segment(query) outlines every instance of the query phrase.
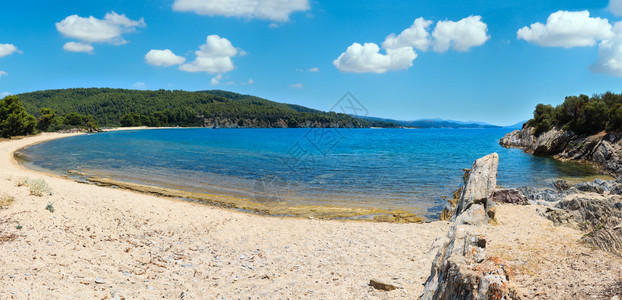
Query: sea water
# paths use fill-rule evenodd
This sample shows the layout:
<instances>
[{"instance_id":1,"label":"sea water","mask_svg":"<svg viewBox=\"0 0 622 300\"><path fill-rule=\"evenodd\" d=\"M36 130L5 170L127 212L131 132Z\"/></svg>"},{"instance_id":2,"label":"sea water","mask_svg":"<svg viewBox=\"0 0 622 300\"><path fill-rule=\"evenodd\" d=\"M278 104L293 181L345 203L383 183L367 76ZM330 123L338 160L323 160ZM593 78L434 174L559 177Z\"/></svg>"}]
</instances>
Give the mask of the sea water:
<instances>
[{"instance_id":1,"label":"sea water","mask_svg":"<svg viewBox=\"0 0 622 300\"><path fill-rule=\"evenodd\" d=\"M586 165L560 162L549 158L530 155L519 149L501 147L498 142L510 130L500 128L482 129L240 129L173 128L149 130L116 131L70 137L36 144L19 151L25 165L40 170L71 176L69 172L111 178L116 180L203 193L227 195L260 201L279 201L294 205L327 205L408 210L434 219L445 204L443 197L448 197L462 182L463 169L470 168L475 159L494 152L499 153L498 185L506 187L532 186L541 187L549 185L558 178L586 177L596 174L594 169Z\"/></svg>"}]
</instances>

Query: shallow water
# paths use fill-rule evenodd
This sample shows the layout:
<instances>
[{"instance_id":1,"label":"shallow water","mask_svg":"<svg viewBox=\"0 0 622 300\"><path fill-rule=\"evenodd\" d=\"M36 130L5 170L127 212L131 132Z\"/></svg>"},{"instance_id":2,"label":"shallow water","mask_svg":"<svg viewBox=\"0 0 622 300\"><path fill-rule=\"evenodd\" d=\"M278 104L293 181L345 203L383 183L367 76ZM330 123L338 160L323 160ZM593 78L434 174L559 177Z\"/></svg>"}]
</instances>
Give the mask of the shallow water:
<instances>
[{"instance_id":1,"label":"shallow water","mask_svg":"<svg viewBox=\"0 0 622 300\"><path fill-rule=\"evenodd\" d=\"M475 159L493 152L499 153L498 185L508 187L549 185L557 178L575 178L596 175L595 170L587 165L560 162L552 159L525 154L522 150L499 147L498 140L510 130L504 129L216 129L189 129L165 129L109 132L58 139L25 148L18 153L29 167L65 175L72 171L130 182L205 193L230 195L262 201L278 201L290 204L328 205L405 210L432 218L438 215L444 204L441 196L450 196L451 192L460 185L464 168L469 168Z\"/></svg>"}]
</instances>

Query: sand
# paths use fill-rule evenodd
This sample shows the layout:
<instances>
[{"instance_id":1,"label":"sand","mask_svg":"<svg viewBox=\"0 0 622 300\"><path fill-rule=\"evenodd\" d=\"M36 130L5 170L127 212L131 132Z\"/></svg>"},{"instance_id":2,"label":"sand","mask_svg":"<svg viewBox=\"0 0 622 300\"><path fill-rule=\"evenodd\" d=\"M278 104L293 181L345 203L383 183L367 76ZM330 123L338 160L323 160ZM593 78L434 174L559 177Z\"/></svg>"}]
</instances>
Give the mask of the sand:
<instances>
[{"instance_id":1,"label":"sand","mask_svg":"<svg viewBox=\"0 0 622 300\"><path fill-rule=\"evenodd\" d=\"M84 184L22 168L13 159L12 152L26 145L70 134L48 133L32 137L0 142L0 193L14 197L15 201L5 209L0 209L0 299L156 299L229 299L414 299L420 294L442 237L447 234L448 222L403 224L268 217L125 190ZM501 224L486 229L490 251L517 266L516 280L528 296L536 298L565 299L571 283L584 295L598 295L622 276L622 265L619 259L576 243L582 232L566 227L556 227L537 213L538 207L500 206L498 214ZM52 195L32 196L26 186L17 186L20 177L43 178L53 190ZM367 285L372 278L401 287L391 292L378 291ZM581 278L563 276L565 271L583 274ZM571 266L579 259L588 260L576 270ZM603 284L590 291L586 285L596 281ZM52 202L54 213L44 209ZM552 265L545 265L542 261L552 261Z\"/></svg>"}]
</instances>

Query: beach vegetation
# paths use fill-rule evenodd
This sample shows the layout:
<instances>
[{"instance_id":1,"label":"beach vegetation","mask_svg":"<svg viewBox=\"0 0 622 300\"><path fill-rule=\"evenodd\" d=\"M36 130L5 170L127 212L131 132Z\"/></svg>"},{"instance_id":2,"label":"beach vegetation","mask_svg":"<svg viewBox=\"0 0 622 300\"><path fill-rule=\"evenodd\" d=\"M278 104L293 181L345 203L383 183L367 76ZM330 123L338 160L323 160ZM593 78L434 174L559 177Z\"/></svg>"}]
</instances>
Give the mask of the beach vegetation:
<instances>
[{"instance_id":1,"label":"beach vegetation","mask_svg":"<svg viewBox=\"0 0 622 300\"><path fill-rule=\"evenodd\" d=\"M18 177L16 182L16 186L20 187L21 186L25 186L29 184L30 178L23 176L19 176L21 177Z\"/></svg>"},{"instance_id":2,"label":"beach vegetation","mask_svg":"<svg viewBox=\"0 0 622 300\"><path fill-rule=\"evenodd\" d=\"M194 126L247 127L397 127L393 123L381 121L360 119L344 113L325 112L297 105L280 103L253 96L217 90L191 92L176 90L160 90L152 91L99 88L77 88L69 89L38 91L19 95L27 111L38 117L42 116L42 108L48 108L56 113L57 123L64 126L85 127L96 125L111 127L126 126L148 126L152 127L169 126L189 127ZM53 128L53 121L49 128Z\"/></svg>"},{"instance_id":3,"label":"beach vegetation","mask_svg":"<svg viewBox=\"0 0 622 300\"><path fill-rule=\"evenodd\" d=\"M557 128L569 131L578 134L593 134L601 131L614 132L622 132L622 94L617 94L609 92L602 94L596 94L590 97L584 94L577 96L569 96L565 98L564 102L556 106L540 104L536 105L532 118L526 123L526 127L532 127L536 136L553 128Z\"/></svg>"},{"instance_id":4,"label":"beach vegetation","mask_svg":"<svg viewBox=\"0 0 622 300\"><path fill-rule=\"evenodd\" d=\"M0 208L6 208L11 205L14 201L15 200L14 197L7 194L1 194L0 197Z\"/></svg>"},{"instance_id":5,"label":"beach vegetation","mask_svg":"<svg viewBox=\"0 0 622 300\"><path fill-rule=\"evenodd\" d=\"M51 212L52 213L56 212L55 211L55 209L52 202L48 202L45 208L47 210Z\"/></svg>"},{"instance_id":6,"label":"beach vegetation","mask_svg":"<svg viewBox=\"0 0 622 300\"><path fill-rule=\"evenodd\" d=\"M34 116L27 113L23 105L17 96L8 96L1 100L0 101L0 137L9 138L15 136L21 136L34 134L36 125L36 120Z\"/></svg>"},{"instance_id":7,"label":"beach vegetation","mask_svg":"<svg viewBox=\"0 0 622 300\"><path fill-rule=\"evenodd\" d=\"M51 189L45 180L41 179L33 179L28 182L29 190L30 194L33 195L38 196L42 196L45 194L52 194L52 190Z\"/></svg>"}]
</instances>

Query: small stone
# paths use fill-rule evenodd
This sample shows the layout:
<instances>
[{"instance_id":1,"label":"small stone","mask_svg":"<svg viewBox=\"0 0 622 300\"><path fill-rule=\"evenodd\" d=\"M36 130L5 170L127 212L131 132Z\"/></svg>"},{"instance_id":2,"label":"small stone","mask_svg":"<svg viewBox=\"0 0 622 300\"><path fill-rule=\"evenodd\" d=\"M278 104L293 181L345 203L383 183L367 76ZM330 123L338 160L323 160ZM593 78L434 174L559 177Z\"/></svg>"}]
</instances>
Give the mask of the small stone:
<instances>
[{"instance_id":1,"label":"small stone","mask_svg":"<svg viewBox=\"0 0 622 300\"><path fill-rule=\"evenodd\" d=\"M98 284L104 284L106 283L104 279L102 277L98 277L95 279L95 283Z\"/></svg>"},{"instance_id":2,"label":"small stone","mask_svg":"<svg viewBox=\"0 0 622 300\"><path fill-rule=\"evenodd\" d=\"M192 267L192 264L190 263L184 263L180 265L183 267Z\"/></svg>"},{"instance_id":3,"label":"small stone","mask_svg":"<svg viewBox=\"0 0 622 300\"><path fill-rule=\"evenodd\" d=\"M390 291L400 288L394 285L385 283L375 280L371 279L373 280L370 280L369 285L378 290L389 291Z\"/></svg>"},{"instance_id":4,"label":"small stone","mask_svg":"<svg viewBox=\"0 0 622 300\"><path fill-rule=\"evenodd\" d=\"M15 275L11 274L7 276L11 279L15 278L14 277L14 276Z\"/></svg>"},{"instance_id":5,"label":"small stone","mask_svg":"<svg viewBox=\"0 0 622 300\"><path fill-rule=\"evenodd\" d=\"M25 273L25 276L30 276L32 274L29 273Z\"/></svg>"},{"instance_id":6,"label":"small stone","mask_svg":"<svg viewBox=\"0 0 622 300\"><path fill-rule=\"evenodd\" d=\"M155 288L152 286L148 286L148 290L152 290Z\"/></svg>"}]
</instances>

